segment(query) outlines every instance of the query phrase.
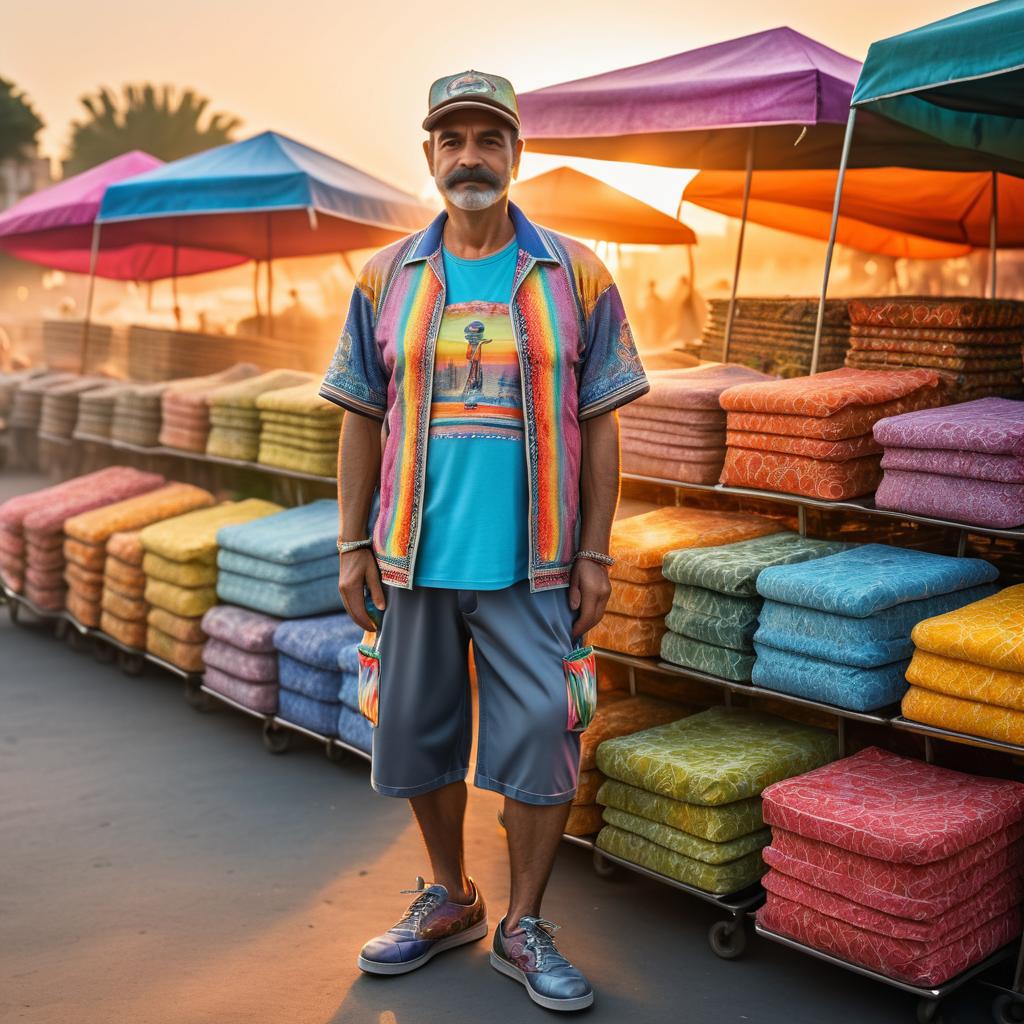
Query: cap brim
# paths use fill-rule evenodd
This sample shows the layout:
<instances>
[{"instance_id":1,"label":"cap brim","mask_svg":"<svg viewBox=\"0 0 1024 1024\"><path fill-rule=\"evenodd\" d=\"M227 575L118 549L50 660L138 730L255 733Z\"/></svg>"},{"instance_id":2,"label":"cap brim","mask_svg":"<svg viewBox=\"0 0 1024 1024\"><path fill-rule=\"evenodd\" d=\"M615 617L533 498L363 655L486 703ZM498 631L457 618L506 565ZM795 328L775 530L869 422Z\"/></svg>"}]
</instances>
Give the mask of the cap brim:
<instances>
[{"instance_id":1,"label":"cap brim","mask_svg":"<svg viewBox=\"0 0 1024 1024\"><path fill-rule=\"evenodd\" d=\"M520 130L520 122L506 109L493 104L477 100L459 100L440 107L428 114L422 123L422 128L426 131L430 131L442 119L451 113L461 110L472 109L484 111L500 118L505 121L518 131Z\"/></svg>"}]
</instances>

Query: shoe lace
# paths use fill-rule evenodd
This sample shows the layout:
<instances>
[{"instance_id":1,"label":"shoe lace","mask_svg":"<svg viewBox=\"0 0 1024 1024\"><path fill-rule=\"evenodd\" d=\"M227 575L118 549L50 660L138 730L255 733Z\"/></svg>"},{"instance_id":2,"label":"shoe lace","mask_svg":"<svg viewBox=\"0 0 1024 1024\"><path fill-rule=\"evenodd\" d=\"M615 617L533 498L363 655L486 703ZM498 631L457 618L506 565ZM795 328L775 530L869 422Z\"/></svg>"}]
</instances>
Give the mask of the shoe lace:
<instances>
[{"instance_id":1,"label":"shoe lace","mask_svg":"<svg viewBox=\"0 0 1024 1024\"><path fill-rule=\"evenodd\" d=\"M416 889L400 890L402 894L416 894L417 898L411 903L399 924L409 924L413 929L418 930L424 918L433 911L441 900L440 893L425 889L424 878L417 876L417 885Z\"/></svg>"},{"instance_id":2,"label":"shoe lace","mask_svg":"<svg viewBox=\"0 0 1024 1024\"><path fill-rule=\"evenodd\" d=\"M546 970L550 966L555 966L560 963L571 966L568 961L558 950L554 942L553 935L561 927L547 919L539 918L526 928L527 937L524 943L525 947L533 952L537 969L541 971Z\"/></svg>"}]
</instances>

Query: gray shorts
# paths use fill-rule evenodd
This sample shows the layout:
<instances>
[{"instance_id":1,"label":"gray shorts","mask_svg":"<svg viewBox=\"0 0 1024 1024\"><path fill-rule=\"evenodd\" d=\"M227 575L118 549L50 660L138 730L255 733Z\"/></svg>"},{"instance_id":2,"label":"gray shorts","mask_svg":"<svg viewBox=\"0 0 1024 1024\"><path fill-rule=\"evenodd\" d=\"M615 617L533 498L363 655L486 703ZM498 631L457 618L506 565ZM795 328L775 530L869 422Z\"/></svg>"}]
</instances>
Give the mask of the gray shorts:
<instances>
[{"instance_id":1,"label":"gray shorts","mask_svg":"<svg viewBox=\"0 0 1024 1024\"><path fill-rule=\"evenodd\" d=\"M580 735L568 728L568 697L561 659L573 650L572 623L576 614L569 606L568 587L531 593L527 579L501 590L465 590L418 587L411 590L385 586L386 606L378 639L380 670L378 725L373 729L371 783L379 794L409 798L467 777L472 737L472 712L467 647L471 639L478 683L479 723L475 784L530 804L554 804L572 801L577 785Z\"/></svg>"}]
</instances>

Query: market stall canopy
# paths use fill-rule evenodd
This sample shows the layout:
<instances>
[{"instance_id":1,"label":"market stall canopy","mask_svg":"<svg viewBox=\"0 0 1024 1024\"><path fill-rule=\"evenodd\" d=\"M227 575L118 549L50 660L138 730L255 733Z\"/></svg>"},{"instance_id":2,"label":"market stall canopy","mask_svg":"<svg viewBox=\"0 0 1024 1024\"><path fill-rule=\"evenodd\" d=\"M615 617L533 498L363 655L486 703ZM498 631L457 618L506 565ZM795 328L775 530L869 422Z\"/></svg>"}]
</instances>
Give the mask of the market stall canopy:
<instances>
[{"instance_id":1,"label":"market stall canopy","mask_svg":"<svg viewBox=\"0 0 1024 1024\"><path fill-rule=\"evenodd\" d=\"M922 258L948 258L964 255L974 248L989 248L993 177L987 172L950 172L881 168L848 170L845 180L837 235L838 242L862 250L899 257ZM838 171L778 171L760 172L753 177L748 213L749 221L814 238L828 239ZM686 187L683 200L731 216L741 215L744 180L743 173L715 171L699 173ZM1024 248L1024 182L1015 176L998 175L998 247Z\"/></svg>"},{"instance_id":2,"label":"market stall canopy","mask_svg":"<svg viewBox=\"0 0 1024 1024\"><path fill-rule=\"evenodd\" d=\"M160 241L227 251L262 260L281 257L318 254L381 246L424 226L434 213L410 194L334 158L280 134L271 131L187 157L108 188L98 217L105 240L109 231L115 238Z\"/></svg>"},{"instance_id":3,"label":"market stall canopy","mask_svg":"<svg viewBox=\"0 0 1024 1024\"><path fill-rule=\"evenodd\" d=\"M0 214L0 249L18 258L67 272L88 273L94 222L104 195L110 185L163 166L162 160L135 149L28 196ZM103 278L146 281L202 273L246 262L245 258L236 254L182 247L175 253L172 246L156 243L131 243L116 247L110 238L99 251L96 274Z\"/></svg>"},{"instance_id":4,"label":"market stall canopy","mask_svg":"<svg viewBox=\"0 0 1024 1024\"><path fill-rule=\"evenodd\" d=\"M1000 0L893 37L872 43L853 96L854 105L880 114L955 146L966 147L1018 162L1024 160L1024 0Z\"/></svg>"},{"instance_id":5,"label":"market stall canopy","mask_svg":"<svg viewBox=\"0 0 1024 1024\"><path fill-rule=\"evenodd\" d=\"M668 245L689 245L697 242L696 235L689 227L657 209L591 176L568 167L559 167L513 186L512 198L532 219L547 227L576 237L622 243Z\"/></svg>"}]
</instances>

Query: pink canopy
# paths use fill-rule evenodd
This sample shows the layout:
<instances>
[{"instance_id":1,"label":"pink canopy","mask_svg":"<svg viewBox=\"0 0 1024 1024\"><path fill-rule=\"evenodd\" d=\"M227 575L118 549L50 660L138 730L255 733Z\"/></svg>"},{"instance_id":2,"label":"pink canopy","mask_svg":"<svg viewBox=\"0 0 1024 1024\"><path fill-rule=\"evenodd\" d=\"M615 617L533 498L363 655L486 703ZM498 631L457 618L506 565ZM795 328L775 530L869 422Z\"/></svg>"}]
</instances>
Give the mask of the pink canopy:
<instances>
[{"instance_id":1,"label":"pink canopy","mask_svg":"<svg viewBox=\"0 0 1024 1024\"><path fill-rule=\"evenodd\" d=\"M0 248L16 257L51 268L88 274L94 222L107 186L164 165L162 160L135 149L25 198L0 215ZM244 263L246 256L212 250L134 242L119 244L117 232L104 229L95 272L100 277L123 280L151 280L202 273Z\"/></svg>"}]
</instances>

